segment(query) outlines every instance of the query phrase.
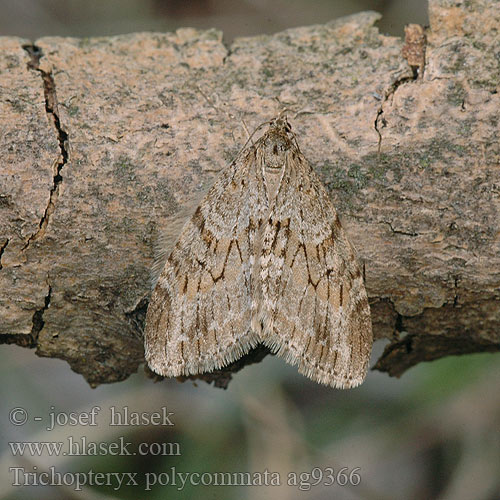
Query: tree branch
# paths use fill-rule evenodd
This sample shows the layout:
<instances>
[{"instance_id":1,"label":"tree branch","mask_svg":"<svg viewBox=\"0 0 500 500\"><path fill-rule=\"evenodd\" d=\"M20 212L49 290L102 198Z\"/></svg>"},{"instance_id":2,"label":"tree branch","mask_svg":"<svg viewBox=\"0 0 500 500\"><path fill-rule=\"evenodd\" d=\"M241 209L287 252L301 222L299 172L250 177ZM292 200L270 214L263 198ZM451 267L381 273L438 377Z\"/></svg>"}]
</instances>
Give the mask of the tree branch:
<instances>
[{"instance_id":1,"label":"tree branch","mask_svg":"<svg viewBox=\"0 0 500 500\"><path fill-rule=\"evenodd\" d=\"M183 222L221 169L225 168L246 140L242 120L252 128L276 115L281 104L298 112L289 117L302 150L325 183L364 264L376 338L391 340L375 368L397 376L416 363L452 354L500 350L500 178L498 140L499 74L494 50L499 8L486 0L453 3L430 0L430 28L406 41L382 35L374 26L379 14L367 12L321 25L291 29L275 35L239 39L226 48L218 31L181 30L164 34L137 34L95 39L44 38L32 43L16 38L0 38L1 133L0 222L0 341L35 347L38 355L65 359L92 384L122 380L132 374L144 360L141 334L149 296L155 241L167 230L166 246L172 245ZM223 387L245 361L205 378ZM257 363L266 353L260 350L250 354L248 360Z\"/></svg>"}]
</instances>

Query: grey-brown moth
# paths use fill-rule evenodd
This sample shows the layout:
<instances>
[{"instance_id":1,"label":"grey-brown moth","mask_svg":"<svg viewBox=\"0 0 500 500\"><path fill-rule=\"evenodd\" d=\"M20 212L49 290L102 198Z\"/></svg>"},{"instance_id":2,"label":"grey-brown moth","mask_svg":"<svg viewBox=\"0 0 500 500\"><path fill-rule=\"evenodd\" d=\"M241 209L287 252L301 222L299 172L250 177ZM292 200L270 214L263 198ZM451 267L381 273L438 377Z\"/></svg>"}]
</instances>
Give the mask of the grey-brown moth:
<instances>
[{"instance_id":1,"label":"grey-brown moth","mask_svg":"<svg viewBox=\"0 0 500 500\"><path fill-rule=\"evenodd\" d=\"M369 305L362 275L355 254L323 185L300 151L287 119L281 115L270 122L268 129L255 143L248 146L220 176L184 227L166 263L154 289L147 313L145 332L145 352L147 361L152 371L167 377L205 373L225 366L238 359L258 344L263 344L312 380L338 388L348 388L358 386L365 378L372 345L372 330Z\"/></svg>"}]
</instances>

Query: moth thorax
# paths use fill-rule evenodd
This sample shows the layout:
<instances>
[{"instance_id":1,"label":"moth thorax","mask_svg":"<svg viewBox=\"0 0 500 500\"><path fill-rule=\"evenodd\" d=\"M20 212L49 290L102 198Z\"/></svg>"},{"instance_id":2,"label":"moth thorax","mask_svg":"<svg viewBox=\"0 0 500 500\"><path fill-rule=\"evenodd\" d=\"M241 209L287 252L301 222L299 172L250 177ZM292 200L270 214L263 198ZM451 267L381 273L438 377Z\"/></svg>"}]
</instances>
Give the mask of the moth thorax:
<instances>
[{"instance_id":1,"label":"moth thorax","mask_svg":"<svg viewBox=\"0 0 500 500\"><path fill-rule=\"evenodd\" d=\"M263 141L262 148L262 158L265 169L269 171L273 171L280 170L284 167L287 153L293 145L286 135L278 131L273 132L269 132Z\"/></svg>"}]
</instances>

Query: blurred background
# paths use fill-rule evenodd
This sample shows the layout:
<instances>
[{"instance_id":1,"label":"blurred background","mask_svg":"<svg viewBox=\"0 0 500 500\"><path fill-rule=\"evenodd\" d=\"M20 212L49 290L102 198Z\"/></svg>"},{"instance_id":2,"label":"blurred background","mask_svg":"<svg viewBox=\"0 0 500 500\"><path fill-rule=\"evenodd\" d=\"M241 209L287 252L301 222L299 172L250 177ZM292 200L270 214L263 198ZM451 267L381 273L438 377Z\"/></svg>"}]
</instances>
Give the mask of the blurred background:
<instances>
[{"instance_id":1,"label":"blurred background","mask_svg":"<svg viewBox=\"0 0 500 500\"><path fill-rule=\"evenodd\" d=\"M202 29L215 28L223 31L225 41L230 42L236 37L272 33L292 27L326 22L335 18L366 10L374 10L382 14L383 18L378 25L383 33L402 36L404 25L411 22L426 25L428 21L426 0L275 0L271 2L264 0L50 0L3 0L0 4L0 35L13 35L34 39L41 36L54 35L78 37L105 36L143 31L172 31L180 27L193 27Z\"/></svg>"},{"instance_id":2,"label":"blurred background","mask_svg":"<svg viewBox=\"0 0 500 500\"><path fill-rule=\"evenodd\" d=\"M93 389L63 361L38 358L32 350L2 345L0 351L0 498L13 499L163 499L168 498L255 499L272 498L278 500L309 499L456 499L494 500L500 498L500 369L498 355L486 354L448 358L414 367L399 380L371 371L362 387L345 391L323 387L298 374L296 369L271 356L237 374L226 391L205 384L168 380L155 383L140 371L126 381ZM291 27L317 23L369 9L384 14L378 25L381 32L402 37L405 23L427 24L427 2L416 0L274 0L190 0L87 0L3 0L0 6L0 35L32 39L54 35L80 37L103 36L141 31L168 31L187 26L222 29L226 43L237 37L276 32ZM70 456L26 453L15 457L11 443L27 441L63 443L66 452L69 438L76 442L98 443L129 442L132 454L141 442L152 445L146 456L130 455ZM11 487L16 478L13 467L23 467L25 472L44 472L53 467L60 473L97 472L122 474L123 485L110 478L111 486L98 486L75 492L74 485ZM156 412L166 407L173 425L110 426L110 407L122 412L125 405L130 412ZM269 485L278 473L282 486L216 486L216 473L258 473L263 477L267 469ZM101 407L96 426L72 425L50 427L50 413L89 412L95 406ZM199 487L188 480L184 486L176 473L208 473L204 480L213 484ZM9 420L10 410L23 407L30 417L26 425L13 425ZM375 344L373 361L382 353L383 342ZM134 473L138 486L130 485L126 472ZM144 493L147 478L158 483ZM167 443L161 451L153 445Z\"/></svg>"}]
</instances>

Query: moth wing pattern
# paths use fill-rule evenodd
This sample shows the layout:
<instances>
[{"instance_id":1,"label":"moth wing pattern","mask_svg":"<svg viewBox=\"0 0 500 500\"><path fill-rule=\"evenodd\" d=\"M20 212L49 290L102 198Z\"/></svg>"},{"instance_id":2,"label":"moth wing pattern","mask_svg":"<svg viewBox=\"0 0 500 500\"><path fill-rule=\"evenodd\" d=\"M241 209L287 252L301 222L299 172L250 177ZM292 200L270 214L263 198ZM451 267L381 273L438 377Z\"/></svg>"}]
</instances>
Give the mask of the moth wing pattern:
<instances>
[{"instance_id":1,"label":"moth wing pattern","mask_svg":"<svg viewBox=\"0 0 500 500\"><path fill-rule=\"evenodd\" d=\"M254 150L250 150L245 156L239 158L221 174L184 227L159 277L151 298L146 317L145 338L145 357L152 370L164 376L178 376L208 372L222 367L239 358L258 343L257 334L250 329L252 310L252 292L251 275L254 256L255 239L265 211L266 200L262 179L256 166Z\"/></svg>"},{"instance_id":2,"label":"moth wing pattern","mask_svg":"<svg viewBox=\"0 0 500 500\"><path fill-rule=\"evenodd\" d=\"M348 388L358 386L365 378L372 346L372 330L369 306L363 280L354 250L341 226L336 212L322 183L298 149L292 146L286 157L285 173L264 230L261 259L262 299L259 320L262 326L262 342L291 364L297 365L300 372L318 382L340 388Z\"/></svg>"}]
</instances>

